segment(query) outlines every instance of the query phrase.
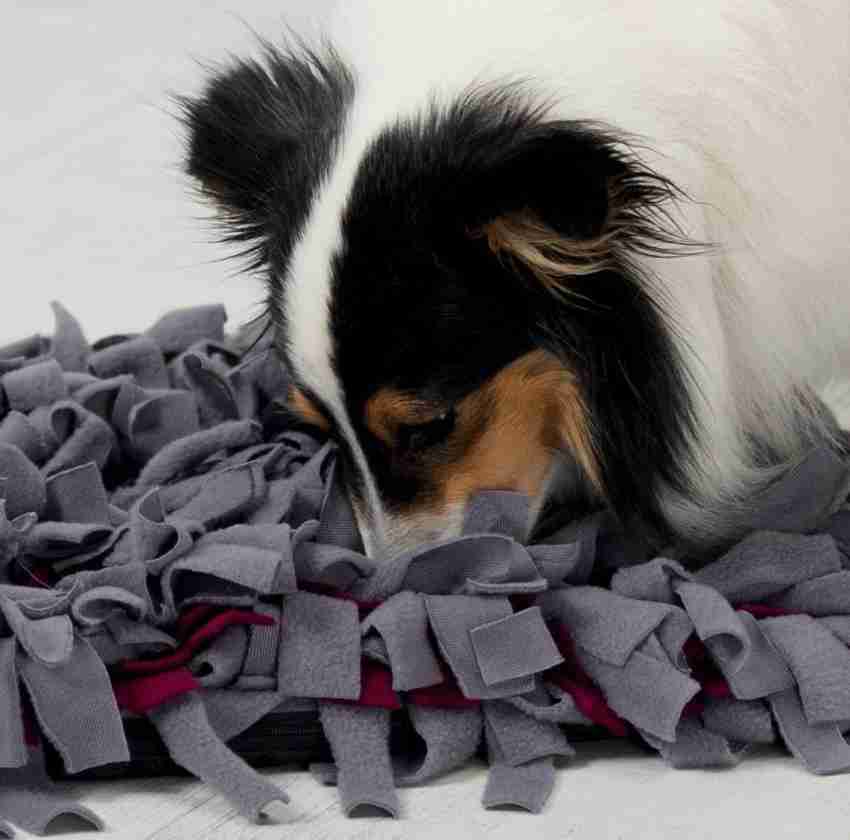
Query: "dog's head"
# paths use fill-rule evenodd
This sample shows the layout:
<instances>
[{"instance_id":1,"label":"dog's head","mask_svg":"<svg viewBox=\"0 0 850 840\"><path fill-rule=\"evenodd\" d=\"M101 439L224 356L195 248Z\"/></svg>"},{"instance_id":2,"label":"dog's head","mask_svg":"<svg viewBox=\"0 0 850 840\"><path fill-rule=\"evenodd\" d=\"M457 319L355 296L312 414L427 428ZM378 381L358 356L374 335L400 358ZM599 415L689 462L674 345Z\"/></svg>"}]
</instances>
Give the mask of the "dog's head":
<instances>
[{"instance_id":1,"label":"dog's head","mask_svg":"<svg viewBox=\"0 0 850 840\"><path fill-rule=\"evenodd\" d=\"M478 489L516 489L532 497L535 517L557 481L558 464L582 476L575 488L631 519L663 530L658 504L659 488L684 482L682 457L692 422L682 370L665 312L637 258L667 255L682 244L664 217L674 186L644 166L618 135L596 124L554 120L516 85L473 88L446 104L425 100L420 109L387 115L379 102L361 103L353 77L335 54L299 50L285 53L268 50L263 62L242 62L214 76L202 96L184 103L189 135L188 168L221 209L232 239L245 242L255 265L268 274L269 312L295 383L290 399L301 415L338 441L345 477L369 552L390 555L425 539L458 533L467 501Z\"/></svg>"}]
</instances>

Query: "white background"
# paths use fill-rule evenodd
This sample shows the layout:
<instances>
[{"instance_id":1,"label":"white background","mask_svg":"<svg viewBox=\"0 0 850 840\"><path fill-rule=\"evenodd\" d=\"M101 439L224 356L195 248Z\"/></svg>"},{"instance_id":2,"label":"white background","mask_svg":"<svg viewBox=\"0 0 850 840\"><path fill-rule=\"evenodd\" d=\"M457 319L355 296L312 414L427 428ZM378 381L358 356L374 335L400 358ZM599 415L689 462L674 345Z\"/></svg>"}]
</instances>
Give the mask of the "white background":
<instances>
[{"instance_id":1,"label":"white background","mask_svg":"<svg viewBox=\"0 0 850 840\"><path fill-rule=\"evenodd\" d=\"M253 48L251 28L273 39L288 24L299 28L317 26L333 0L262 2L255 0L99 0L90 3L16 0L9 15L9 0L4 1L0 18L0 241L3 258L0 268L0 344L33 331L53 329L47 302L56 297L80 318L91 340L111 332L143 329L168 307L219 300L227 305L234 323L251 315L263 292L259 280L235 274L238 263L221 261L229 251L212 243L214 228L201 218L210 214L194 197L187 177L181 173L181 132L168 94L197 91L204 74L198 62L225 60L229 51L242 54Z\"/></svg>"},{"instance_id":2,"label":"white background","mask_svg":"<svg viewBox=\"0 0 850 840\"><path fill-rule=\"evenodd\" d=\"M166 94L197 90L202 74L195 60L215 60L251 49L250 26L273 39L286 22L297 27L323 17L332 0L265 2L258 0L115 0L86 3L4 0L0 17L0 241L0 342L52 327L47 301L58 297L81 319L90 337L145 327L168 308L204 301L225 301L234 323L249 317L263 292L257 280L232 274L235 267L220 262L226 251L208 242L212 233L180 172L180 137ZM507 838L523 837L646 840L720 838L846 838L850 833L850 778L816 778L777 750L768 750L730 771L676 771L622 743L579 746L579 759L560 771L555 792L542 816L482 811L479 801L485 780L484 768L474 766L417 790L402 790L405 817L401 822L342 819L333 789L319 787L306 773L276 773L294 801L281 815L286 825L250 826L210 789L190 781L163 779L79 786L74 791L106 818L113 836L140 838L252 837Z\"/></svg>"}]
</instances>

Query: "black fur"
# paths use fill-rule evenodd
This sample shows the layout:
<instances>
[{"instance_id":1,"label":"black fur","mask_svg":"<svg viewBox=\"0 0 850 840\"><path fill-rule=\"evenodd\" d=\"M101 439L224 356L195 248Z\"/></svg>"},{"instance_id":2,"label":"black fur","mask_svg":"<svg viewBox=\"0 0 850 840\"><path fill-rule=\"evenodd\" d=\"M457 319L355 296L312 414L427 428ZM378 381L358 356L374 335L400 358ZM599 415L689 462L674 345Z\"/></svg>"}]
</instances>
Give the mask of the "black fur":
<instances>
[{"instance_id":1,"label":"black fur","mask_svg":"<svg viewBox=\"0 0 850 840\"><path fill-rule=\"evenodd\" d=\"M344 388L348 411L386 502L400 509L429 493L429 470L415 458L399 457L364 426L363 403L380 388L393 386L450 406L519 356L541 346L555 354L577 373L590 412L607 498L626 523L636 525L662 543L668 536L655 491L662 481L682 490L694 419L668 321L648 279L638 272L628 255L639 252L668 257L688 246L666 219L666 209L677 196L675 187L644 167L617 134L589 123L547 121L545 108L530 105L518 87L476 90L447 108L432 107L418 117L402 119L376 137L362 161L342 219L343 250L333 257L331 319L336 371ZM279 54L268 50L267 69L247 61L216 77L201 98L186 104L190 138L189 169L225 207L234 227L229 238L247 243L255 265L268 267L274 305L295 236L303 224L312 192L329 167L353 90L352 76L333 54ZM571 295L555 299L521 266L501 261L473 231L505 212L530 210L563 236L578 238L597 236L610 216L610 189L614 181L629 200L629 231L610 268L570 280ZM438 449L432 459L462 455L456 444ZM342 449L351 482L357 484L352 461Z\"/></svg>"},{"instance_id":2,"label":"black fur","mask_svg":"<svg viewBox=\"0 0 850 840\"><path fill-rule=\"evenodd\" d=\"M628 192L633 219L632 250L664 255L689 247L664 219L666 202L675 200L675 188L642 166L613 134L584 123L547 122L543 113L512 92L477 91L447 109L398 123L379 137L364 158L343 219L345 249L334 262L332 321L338 375L345 386L349 409L385 497L402 505L428 492L428 472L407 464L371 435L362 420L364 400L381 387L394 386L449 404L475 389L504 365L538 346L553 352L578 374L593 423L594 439L608 500L629 525L642 527L663 542L668 536L653 489L660 480L680 489L694 420L669 322L626 252L611 269L569 279L571 294L558 301L518 265L504 265L471 230L503 213L528 208L565 237L589 237L600 233L608 214L608 184L614 179ZM458 457L462 452L447 450L443 457Z\"/></svg>"},{"instance_id":3,"label":"black fur","mask_svg":"<svg viewBox=\"0 0 850 840\"><path fill-rule=\"evenodd\" d=\"M354 80L350 71L328 45L318 52L300 43L287 50L279 50L263 42L263 60L240 60L213 75L200 97L179 100L188 137L186 169L221 208L226 240L244 245L241 255L247 258L250 269L267 269L273 279L283 274L293 243L305 220L314 191L330 167L346 113L354 94Z\"/></svg>"}]
</instances>

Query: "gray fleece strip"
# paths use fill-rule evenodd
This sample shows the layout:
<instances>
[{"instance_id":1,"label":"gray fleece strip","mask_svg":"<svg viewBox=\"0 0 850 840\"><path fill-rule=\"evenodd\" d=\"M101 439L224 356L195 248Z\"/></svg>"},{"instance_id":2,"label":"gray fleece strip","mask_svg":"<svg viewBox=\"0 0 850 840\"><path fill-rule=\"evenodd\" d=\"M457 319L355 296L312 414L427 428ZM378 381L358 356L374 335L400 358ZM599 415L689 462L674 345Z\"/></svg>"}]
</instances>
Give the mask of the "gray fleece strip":
<instances>
[{"instance_id":1,"label":"gray fleece strip","mask_svg":"<svg viewBox=\"0 0 850 840\"><path fill-rule=\"evenodd\" d=\"M203 702L210 725L223 742L227 742L259 721L265 716L280 706L282 697L276 682L272 689L249 691L234 690L230 688L220 689L206 689L203 693Z\"/></svg>"},{"instance_id":2,"label":"gray fleece strip","mask_svg":"<svg viewBox=\"0 0 850 840\"><path fill-rule=\"evenodd\" d=\"M246 818L256 822L270 803L277 801L287 803L289 799L286 793L247 765L224 744L209 723L202 699L193 693L176 698L148 713L174 761L217 790Z\"/></svg>"},{"instance_id":3,"label":"gray fleece strip","mask_svg":"<svg viewBox=\"0 0 850 840\"><path fill-rule=\"evenodd\" d=\"M850 571L842 570L812 580L804 581L793 586L784 592L770 599L770 604L791 610L806 613L812 616L829 616L846 612L850 599Z\"/></svg>"},{"instance_id":4,"label":"gray fleece strip","mask_svg":"<svg viewBox=\"0 0 850 840\"><path fill-rule=\"evenodd\" d=\"M172 310L161 317L146 331L146 335L154 341L164 354L172 354L181 353L197 342L203 340L224 341L224 325L227 317L225 308L220 303L188 307Z\"/></svg>"},{"instance_id":5,"label":"gray fleece strip","mask_svg":"<svg viewBox=\"0 0 850 840\"><path fill-rule=\"evenodd\" d=\"M261 603L255 606L254 611L274 619L274 625L255 625L248 628L248 646L245 657L244 666L241 672L242 677L276 677L282 621L282 609L275 604Z\"/></svg>"},{"instance_id":6,"label":"gray fleece strip","mask_svg":"<svg viewBox=\"0 0 850 840\"><path fill-rule=\"evenodd\" d=\"M529 676L518 677L488 685L483 676L477 662L471 631L480 626L512 615L512 609L507 599L496 597L486 599L460 595L439 596L429 595L425 600L428 617L443 656L451 668L464 695L469 698L491 699L525 693L533 688L533 679Z\"/></svg>"},{"instance_id":7,"label":"gray fleece strip","mask_svg":"<svg viewBox=\"0 0 850 840\"><path fill-rule=\"evenodd\" d=\"M410 592L401 592L391 597L369 614L362 624L364 637L372 628L379 633L386 646L387 655L393 675L393 690L406 691L439 683L443 681L443 674L429 638L428 616L423 596Z\"/></svg>"},{"instance_id":8,"label":"gray fleece strip","mask_svg":"<svg viewBox=\"0 0 850 840\"><path fill-rule=\"evenodd\" d=\"M785 743L791 751L811 772L821 775L850 771L850 747L836 724L828 723L813 724L807 720L796 687L769 697L772 711Z\"/></svg>"},{"instance_id":9,"label":"gray fleece strip","mask_svg":"<svg viewBox=\"0 0 850 840\"><path fill-rule=\"evenodd\" d=\"M546 588L547 582L541 575L528 551L512 539L497 534L464 536L451 540L434 543L408 553L388 564L380 565L371 577L354 585L351 590L364 599L385 598L401 589L428 594L448 593L499 594L508 595L517 592L539 592Z\"/></svg>"},{"instance_id":10,"label":"gray fleece strip","mask_svg":"<svg viewBox=\"0 0 850 840\"><path fill-rule=\"evenodd\" d=\"M750 701L727 698L706 697L703 702L702 720L706 729L729 740L745 743L774 743L776 738L769 707L761 700Z\"/></svg>"},{"instance_id":11,"label":"gray fleece strip","mask_svg":"<svg viewBox=\"0 0 850 840\"><path fill-rule=\"evenodd\" d=\"M16 663L16 642L14 637L0 639L0 767L18 767L28 762L28 753L25 743L18 677Z\"/></svg>"},{"instance_id":12,"label":"gray fleece strip","mask_svg":"<svg viewBox=\"0 0 850 840\"><path fill-rule=\"evenodd\" d=\"M573 752L557 725L538 721L527 717L514 707L494 701L484 704L485 732L490 769L482 800L484 807L489 809L509 805L523 808L534 814L540 812L551 794L555 782L554 755L572 756Z\"/></svg>"},{"instance_id":13,"label":"gray fleece strip","mask_svg":"<svg viewBox=\"0 0 850 840\"><path fill-rule=\"evenodd\" d=\"M367 577L377 568L376 561L348 548L309 541L301 538L302 531L309 528L313 531L310 538L315 537L315 523L309 521L300 526L293 537L294 566L298 579L308 583L317 583L345 590L349 589L359 580Z\"/></svg>"},{"instance_id":14,"label":"gray fleece strip","mask_svg":"<svg viewBox=\"0 0 850 840\"><path fill-rule=\"evenodd\" d=\"M251 420L241 420L220 424L169 444L150 459L137 479L137 485L144 487L166 483L172 478L197 463L225 448L233 448L254 444L260 442L259 425Z\"/></svg>"},{"instance_id":15,"label":"gray fleece strip","mask_svg":"<svg viewBox=\"0 0 850 840\"><path fill-rule=\"evenodd\" d=\"M139 460L147 460L168 444L198 432L200 427L197 401L194 395L187 391L173 390L154 394L141 399L131 407L128 414L126 435L128 448L134 457Z\"/></svg>"},{"instance_id":16,"label":"gray fleece strip","mask_svg":"<svg viewBox=\"0 0 850 840\"><path fill-rule=\"evenodd\" d=\"M836 637L845 644L850 645L850 615L832 615L819 618L818 623L830 630Z\"/></svg>"},{"instance_id":17,"label":"gray fleece strip","mask_svg":"<svg viewBox=\"0 0 850 840\"><path fill-rule=\"evenodd\" d=\"M676 603L676 595L672 584L677 580L692 580L694 575L687 571L676 561L662 556L638 565L618 569L611 578L611 590L627 598L672 604Z\"/></svg>"},{"instance_id":18,"label":"gray fleece strip","mask_svg":"<svg viewBox=\"0 0 850 840\"><path fill-rule=\"evenodd\" d=\"M40 726L60 754L67 772L75 773L107 763L128 761L130 757L121 718L104 663L84 638L76 635L70 656L63 662L47 667L31 657L19 655L17 661L19 673L27 690Z\"/></svg>"},{"instance_id":19,"label":"gray fleece strip","mask_svg":"<svg viewBox=\"0 0 850 840\"><path fill-rule=\"evenodd\" d=\"M324 477L328 462L333 458L333 450L329 443L311 455L307 461L293 474L287 471L281 475L276 472L269 484L266 499L249 514L247 521L251 523L274 523L285 521L293 527L297 527L309 521L318 519L327 493Z\"/></svg>"},{"instance_id":20,"label":"gray fleece strip","mask_svg":"<svg viewBox=\"0 0 850 840\"><path fill-rule=\"evenodd\" d=\"M105 827L100 818L90 809L75 802L65 795L64 791L49 779L45 770L43 757L40 750L31 750L28 764L14 768L0 768L0 815L30 834L45 835L51 823L59 817L74 816L87 823L90 828L101 830ZM13 836L12 832L6 827L7 836Z\"/></svg>"},{"instance_id":21,"label":"gray fleece strip","mask_svg":"<svg viewBox=\"0 0 850 840\"><path fill-rule=\"evenodd\" d=\"M360 627L356 605L352 602L304 592L300 592L284 597L277 680L291 696L322 698L359 699L360 694Z\"/></svg>"},{"instance_id":22,"label":"gray fleece strip","mask_svg":"<svg viewBox=\"0 0 850 840\"><path fill-rule=\"evenodd\" d=\"M668 602L678 599L682 604L699 638L705 643L715 662L723 673L735 696L740 699L755 699L786 688L793 683L793 678L782 657L761 630L758 622L747 612L734 610L722 593L688 573L677 563L661 557L635 568L619 570L612 579L612 587L630 598L650 597ZM687 635L687 626L683 625L675 630L668 620L666 628L663 624L658 634L672 661L680 667L686 666L683 657L676 658L671 652L681 649ZM731 563L727 554L726 566L723 577L728 592L745 581L750 585L754 582L751 570L737 558ZM778 535L783 541L786 535Z\"/></svg>"},{"instance_id":23,"label":"gray fleece strip","mask_svg":"<svg viewBox=\"0 0 850 840\"><path fill-rule=\"evenodd\" d=\"M0 422L0 443L12 445L23 453L29 460L38 465L44 462L48 456L48 447L44 437L24 413L12 410Z\"/></svg>"},{"instance_id":24,"label":"gray fleece strip","mask_svg":"<svg viewBox=\"0 0 850 840\"><path fill-rule=\"evenodd\" d=\"M760 624L765 633L786 660L796 680L806 717L810 724L829 723L850 719L850 650L825 627L809 616L797 615L763 619Z\"/></svg>"},{"instance_id":25,"label":"gray fleece strip","mask_svg":"<svg viewBox=\"0 0 850 840\"><path fill-rule=\"evenodd\" d=\"M323 701L319 706L321 723L331 748L337 772L336 781L343 811L348 817L364 806L370 806L393 818L399 816L400 805L394 783L388 745L390 725L390 712L384 709L372 708Z\"/></svg>"},{"instance_id":26,"label":"gray fleece strip","mask_svg":"<svg viewBox=\"0 0 850 840\"><path fill-rule=\"evenodd\" d=\"M534 606L473 628L469 632L476 661L483 680L488 686L492 686L547 670L561 663L563 659L543 620L540 607Z\"/></svg>"},{"instance_id":27,"label":"gray fleece strip","mask_svg":"<svg viewBox=\"0 0 850 840\"><path fill-rule=\"evenodd\" d=\"M170 382L162 351L154 340L146 336L140 336L112 345L91 354L88 360L89 369L100 378L107 378L122 374L131 374L140 386L147 388L169 388Z\"/></svg>"},{"instance_id":28,"label":"gray fleece strip","mask_svg":"<svg viewBox=\"0 0 850 840\"><path fill-rule=\"evenodd\" d=\"M93 462L89 462L51 475L46 482L46 508L45 513L49 519L67 522L96 523L107 527L111 525L108 497L101 478L101 473Z\"/></svg>"},{"instance_id":29,"label":"gray fleece strip","mask_svg":"<svg viewBox=\"0 0 850 840\"><path fill-rule=\"evenodd\" d=\"M424 755L394 756L396 779L398 786L413 786L442 775L462 765L475 755L481 742L483 727L482 711L478 708L449 709L413 705L408 707L411 723L424 744Z\"/></svg>"},{"instance_id":30,"label":"gray fleece strip","mask_svg":"<svg viewBox=\"0 0 850 840\"><path fill-rule=\"evenodd\" d=\"M179 521L166 521L166 515L158 489L153 489L141 497L131 508L129 520L130 541L133 559L146 565L148 572L152 574L159 573L192 548L194 534L198 529L194 529Z\"/></svg>"},{"instance_id":31,"label":"gray fleece strip","mask_svg":"<svg viewBox=\"0 0 850 840\"><path fill-rule=\"evenodd\" d=\"M712 639L706 643L715 661L723 672L735 697L744 700L765 697L775 692L784 690L793 684L793 675L772 641L765 633L761 623L750 614L744 611L737 611L737 617L747 634L747 639L741 657L736 660L735 652L726 646L727 638L721 637Z\"/></svg>"},{"instance_id":32,"label":"gray fleece strip","mask_svg":"<svg viewBox=\"0 0 850 840\"><path fill-rule=\"evenodd\" d=\"M518 766L548 756L574 757L575 751L569 744L559 724L538 720L525 714L514 706L503 701L494 700L483 703L485 730L488 746L497 751L500 761L513 766Z\"/></svg>"},{"instance_id":33,"label":"gray fleece strip","mask_svg":"<svg viewBox=\"0 0 850 840\"><path fill-rule=\"evenodd\" d=\"M198 412L202 425L207 426L240 419L240 412L235 392L227 378L221 374L212 360L199 354L188 352L182 356L183 367L182 372L187 385L196 395Z\"/></svg>"},{"instance_id":34,"label":"gray fleece strip","mask_svg":"<svg viewBox=\"0 0 850 840\"><path fill-rule=\"evenodd\" d=\"M798 464L786 472L770 486L748 501L747 526L754 531L769 529L787 532L809 532L823 525L850 494L850 471L846 460L826 446L816 446ZM822 403L825 413L830 413Z\"/></svg>"},{"instance_id":35,"label":"gray fleece strip","mask_svg":"<svg viewBox=\"0 0 850 840\"><path fill-rule=\"evenodd\" d=\"M86 362L91 349L88 341L78 321L66 308L56 301L52 301L50 305L53 312L55 323L54 333L52 337L50 351L53 358L57 361L64 372L73 372L86 373Z\"/></svg>"},{"instance_id":36,"label":"gray fleece strip","mask_svg":"<svg viewBox=\"0 0 850 840\"><path fill-rule=\"evenodd\" d=\"M266 491L266 483L261 464L251 462L218 472L201 484L199 491L183 506L168 506L168 511L176 519L202 523L207 528L212 530L226 524L238 522L239 518L254 509L262 500Z\"/></svg>"},{"instance_id":37,"label":"gray fleece strip","mask_svg":"<svg viewBox=\"0 0 850 840\"><path fill-rule=\"evenodd\" d=\"M63 378L61 365L54 359L44 361L5 373L0 379L9 407L13 410L27 413L40 406L53 405L67 396L67 388Z\"/></svg>"},{"instance_id":38,"label":"gray fleece strip","mask_svg":"<svg viewBox=\"0 0 850 840\"><path fill-rule=\"evenodd\" d=\"M674 586L695 626L697 633L706 645L738 698L752 699L787 688L794 681L782 659L764 637L757 622L746 612L734 610L720 593L704 584L693 581L677 581Z\"/></svg>"},{"instance_id":39,"label":"gray fleece strip","mask_svg":"<svg viewBox=\"0 0 850 840\"><path fill-rule=\"evenodd\" d=\"M788 587L841 569L841 558L833 539L827 535L806 536L763 531L756 532L745 538L719 559L695 573L695 579L714 588L732 602L761 601L779 593Z\"/></svg>"},{"instance_id":40,"label":"gray fleece strip","mask_svg":"<svg viewBox=\"0 0 850 840\"><path fill-rule=\"evenodd\" d=\"M684 707L700 690L699 684L669 663L665 663L637 649L623 666L612 665L579 648L578 652L581 663L590 676L600 687L609 706L620 716L642 729L664 741L673 741L676 736L676 728Z\"/></svg>"},{"instance_id":41,"label":"gray fleece strip","mask_svg":"<svg viewBox=\"0 0 850 840\"><path fill-rule=\"evenodd\" d=\"M112 428L99 417L76 403L69 401L62 401L52 405L44 414L45 423L44 433L53 437L57 449L42 469L45 475L51 475L92 461L102 470L110 456L117 448L117 441Z\"/></svg>"},{"instance_id":42,"label":"gray fleece strip","mask_svg":"<svg viewBox=\"0 0 850 840\"><path fill-rule=\"evenodd\" d=\"M70 618L66 615L59 615L36 619L28 617L14 600L0 593L0 611L7 627L14 635L26 655L41 665L49 667L65 663L71 655L74 639L73 628Z\"/></svg>"},{"instance_id":43,"label":"gray fleece strip","mask_svg":"<svg viewBox=\"0 0 850 840\"><path fill-rule=\"evenodd\" d=\"M528 715L538 720L562 724L591 725L592 721L580 712L572 696L559 687L551 683L537 684L535 690L525 695L506 698L505 702L509 703Z\"/></svg>"},{"instance_id":44,"label":"gray fleece strip","mask_svg":"<svg viewBox=\"0 0 850 840\"><path fill-rule=\"evenodd\" d=\"M515 766L499 762L498 757L491 755L487 782L482 797L482 805L489 810L506 806L515 806L535 814L540 813L551 795L555 782L554 760L550 757L541 758L523 765Z\"/></svg>"},{"instance_id":45,"label":"gray fleece strip","mask_svg":"<svg viewBox=\"0 0 850 840\"><path fill-rule=\"evenodd\" d=\"M555 546L557 550L568 550L570 554L570 561L558 583L564 582L575 585L587 583L596 562L599 537L603 527L608 520L608 513L604 510L589 516L570 522L541 540L537 545L541 547ZM533 555L538 549L533 545L530 549Z\"/></svg>"},{"instance_id":46,"label":"gray fleece strip","mask_svg":"<svg viewBox=\"0 0 850 840\"><path fill-rule=\"evenodd\" d=\"M31 512L39 516L43 513L46 503L46 490L43 477L33 463L19 450L11 444L0 443L0 492L5 501L5 513L8 518L13 519L22 514Z\"/></svg>"},{"instance_id":47,"label":"gray fleece strip","mask_svg":"<svg viewBox=\"0 0 850 840\"><path fill-rule=\"evenodd\" d=\"M243 626L232 626L227 628L207 647L190 660L189 669L204 688L221 688L233 684L242 670L248 648L248 635L247 628Z\"/></svg>"},{"instance_id":48,"label":"gray fleece strip","mask_svg":"<svg viewBox=\"0 0 850 840\"><path fill-rule=\"evenodd\" d=\"M109 616L99 627L97 632L86 637L107 665L129 658L135 658L146 655L152 656L165 654L177 646L177 642L172 636L160 629L149 624L138 621L122 613Z\"/></svg>"},{"instance_id":49,"label":"gray fleece strip","mask_svg":"<svg viewBox=\"0 0 850 840\"><path fill-rule=\"evenodd\" d=\"M530 519L529 500L525 494L511 491L487 491L476 494L466 509L462 529L463 533L470 534L498 533L511 537L518 542L525 542Z\"/></svg>"},{"instance_id":50,"label":"gray fleece strip","mask_svg":"<svg viewBox=\"0 0 850 840\"><path fill-rule=\"evenodd\" d=\"M643 738L660 752L665 761L677 769L687 769L711 767L729 767L737 765L743 756L745 746L741 744L734 744L725 737L710 730L694 719L686 718L681 720L677 728L675 741L663 741L649 733L641 732Z\"/></svg>"},{"instance_id":51,"label":"gray fleece strip","mask_svg":"<svg viewBox=\"0 0 850 840\"><path fill-rule=\"evenodd\" d=\"M593 586L575 586L556 590L544 594L538 601L545 617L557 619L567 627L576 644L585 649L595 657L611 664L623 666L640 643L672 615L676 613L677 608L670 605L628 599L614 592Z\"/></svg>"},{"instance_id":52,"label":"gray fleece strip","mask_svg":"<svg viewBox=\"0 0 850 840\"><path fill-rule=\"evenodd\" d=\"M336 546L358 552L362 552L363 548L358 528L343 484L339 476L336 457L331 462L325 481L326 490L318 516L320 524L316 536L317 543Z\"/></svg>"}]
</instances>

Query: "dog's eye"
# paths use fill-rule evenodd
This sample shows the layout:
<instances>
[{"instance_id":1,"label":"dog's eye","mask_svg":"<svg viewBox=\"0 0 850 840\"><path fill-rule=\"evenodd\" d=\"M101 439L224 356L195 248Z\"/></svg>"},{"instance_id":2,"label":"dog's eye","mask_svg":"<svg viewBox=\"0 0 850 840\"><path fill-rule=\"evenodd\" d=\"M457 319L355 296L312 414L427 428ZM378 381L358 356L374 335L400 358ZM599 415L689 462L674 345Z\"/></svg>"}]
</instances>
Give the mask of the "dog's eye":
<instances>
[{"instance_id":1,"label":"dog's eye","mask_svg":"<svg viewBox=\"0 0 850 840\"><path fill-rule=\"evenodd\" d=\"M400 424L398 428L398 440L401 450L409 452L420 452L445 441L454 429L456 420L456 413L454 407L428 422L416 424Z\"/></svg>"}]
</instances>

